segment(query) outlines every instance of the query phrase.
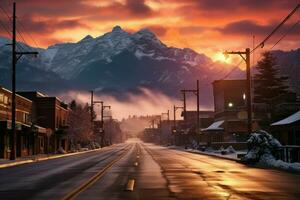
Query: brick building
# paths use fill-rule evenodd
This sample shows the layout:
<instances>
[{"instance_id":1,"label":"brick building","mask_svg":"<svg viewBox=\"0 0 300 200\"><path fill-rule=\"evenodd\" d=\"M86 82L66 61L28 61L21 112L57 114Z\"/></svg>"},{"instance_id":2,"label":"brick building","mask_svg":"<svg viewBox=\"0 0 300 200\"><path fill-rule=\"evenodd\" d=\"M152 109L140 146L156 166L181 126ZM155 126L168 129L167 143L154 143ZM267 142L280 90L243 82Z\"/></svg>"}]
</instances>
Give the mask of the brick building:
<instances>
[{"instance_id":1,"label":"brick building","mask_svg":"<svg viewBox=\"0 0 300 200\"><path fill-rule=\"evenodd\" d=\"M16 143L17 145L16 150L16 154L18 157L22 156L33 155L33 134L31 130L31 123L30 118L32 111L32 101L19 95L16 95L16 129L17 139ZM0 86L0 158L9 158L10 154L11 118L11 102L12 92Z\"/></svg>"},{"instance_id":2,"label":"brick building","mask_svg":"<svg viewBox=\"0 0 300 200\"><path fill-rule=\"evenodd\" d=\"M34 103L33 106L34 113L32 118L35 125L47 128L47 137L45 141L45 153L55 153L61 146L66 152L69 148L69 143L67 137L67 132L66 132L68 125L68 112L69 114L68 106L56 97L48 97L41 93L33 91L34 92L19 92L17 93L29 99Z\"/></svg>"}]
</instances>

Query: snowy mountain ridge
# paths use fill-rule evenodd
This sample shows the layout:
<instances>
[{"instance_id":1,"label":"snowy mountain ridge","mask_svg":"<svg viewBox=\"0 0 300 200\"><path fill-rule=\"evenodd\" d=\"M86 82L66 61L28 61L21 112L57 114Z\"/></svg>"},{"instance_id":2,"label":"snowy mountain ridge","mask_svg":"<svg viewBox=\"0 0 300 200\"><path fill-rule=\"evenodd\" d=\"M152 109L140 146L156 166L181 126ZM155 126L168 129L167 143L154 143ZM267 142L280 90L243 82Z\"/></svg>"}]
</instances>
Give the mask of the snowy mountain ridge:
<instances>
[{"instance_id":1,"label":"snowy mountain ridge","mask_svg":"<svg viewBox=\"0 0 300 200\"><path fill-rule=\"evenodd\" d=\"M170 47L168 47L164 44L148 29L143 29L133 34L125 32L120 26L115 26L112 31L101 36L94 38L88 35L78 42L76 43L68 43L58 44L51 46L46 49L41 51L39 56L39 60L34 62L39 62L38 67L55 72L65 79L74 79L87 66L97 60L101 60L108 63L112 61L113 57L125 51L133 52L135 56L139 59L143 57L147 57L161 61L162 60L172 60L186 65L186 67L197 66L212 64L212 60L203 54L199 54L190 49L181 49Z\"/></svg>"}]
</instances>

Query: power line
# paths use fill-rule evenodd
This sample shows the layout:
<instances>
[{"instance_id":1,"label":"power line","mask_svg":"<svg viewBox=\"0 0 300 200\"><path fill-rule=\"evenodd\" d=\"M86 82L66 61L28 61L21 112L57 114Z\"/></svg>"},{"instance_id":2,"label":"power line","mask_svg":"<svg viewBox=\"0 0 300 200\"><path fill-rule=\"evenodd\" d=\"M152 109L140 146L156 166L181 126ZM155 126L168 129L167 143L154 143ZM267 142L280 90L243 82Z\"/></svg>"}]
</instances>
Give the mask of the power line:
<instances>
[{"instance_id":1,"label":"power line","mask_svg":"<svg viewBox=\"0 0 300 200\"><path fill-rule=\"evenodd\" d=\"M32 36L27 30L23 24L23 22L22 24L20 20L16 20L20 22L19 23L23 29L26 35L29 36L29 37L33 42L34 43L36 48L40 47L39 46L35 40Z\"/></svg>"},{"instance_id":2,"label":"power line","mask_svg":"<svg viewBox=\"0 0 300 200\"><path fill-rule=\"evenodd\" d=\"M240 67L240 65L243 61L242 59L238 64L229 71L221 80L223 80L229 77L231 73Z\"/></svg>"},{"instance_id":3,"label":"power line","mask_svg":"<svg viewBox=\"0 0 300 200\"><path fill-rule=\"evenodd\" d=\"M282 36L270 49L272 49L280 42L292 31L295 27L299 24L300 20L299 20L289 28Z\"/></svg>"},{"instance_id":4,"label":"power line","mask_svg":"<svg viewBox=\"0 0 300 200\"><path fill-rule=\"evenodd\" d=\"M291 12L288 16L286 16L282 22L278 25L275 28L268 36L253 49L250 53L251 53L257 49L257 48L261 47L263 48L265 44L278 29L285 24L286 21L297 11L300 6L300 2Z\"/></svg>"},{"instance_id":5,"label":"power line","mask_svg":"<svg viewBox=\"0 0 300 200\"><path fill-rule=\"evenodd\" d=\"M19 29L15 30L17 31L17 34L21 39L24 44L25 45L22 45L18 43L16 44L19 49L23 51L26 50L25 47L29 50L30 50L29 47L26 46L26 44L28 44L26 40L23 36L21 30L17 30ZM11 19L8 14L8 13L4 8L0 6L0 8L4 14L5 14L8 19L8 21L11 21ZM9 34L10 36L12 35L10 34Z\"/></svg>"},{"instance_id":6,"label":"power line","mask_svg":"<svg viewBox=\"0 0 300 200\"><path fill-rule=\"evenodd\" d=\"M264 48L265 42L266 42L270 39L279 28L284 25L287 20L299 9L300 5L300 2L284 19L280 24L276 26L274 30L261 42L249 52L251 53L249 54L254 53L254 51L260 47ZM269 49L273 49L281 40L283 40L290 31L295 28L300 21L300 20L298 20L279 40ZM229 76L234 70L236 70L243 61L243 59L241 62L228 73L226 74L222 80L223 80ZM258 60L262 57L261 55Z\"/></svg>"},{"instance_id":7,"label":"power line","mask_svg":"<svg viewBox=\"0 0 300 200\"><path fill-rule=\"evenodd\" d=\"M11 34L9 30L5 25L4 22L3 23L1 19L0 22L0 23L3 28L8 34L9 37L11 37Z\"/></svg>"}]
</instances>

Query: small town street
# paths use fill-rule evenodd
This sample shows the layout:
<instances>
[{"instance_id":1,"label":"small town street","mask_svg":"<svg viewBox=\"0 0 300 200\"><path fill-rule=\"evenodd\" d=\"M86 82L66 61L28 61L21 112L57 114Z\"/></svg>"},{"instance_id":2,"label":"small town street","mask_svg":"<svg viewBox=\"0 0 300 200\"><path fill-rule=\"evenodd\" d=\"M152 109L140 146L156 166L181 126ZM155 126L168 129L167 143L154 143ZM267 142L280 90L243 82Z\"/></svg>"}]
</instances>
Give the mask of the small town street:
<instances>
[{"instance_id":1,"label":"small town street","mask_svg":"<svg viewBox=\"0 0 300 200\"><path fill-rule=\"evenodd\" d=\"M0 199L126 199L225 199L297 199L300 194L298 186L300 179L300 175L292 174L275 170L254 168L229 160L191 153L183 151L142 142L136 139L132 139L125 143L111 146L100 150L66 157L32 163L0 169Z\"/></svg>"}]
</instances>

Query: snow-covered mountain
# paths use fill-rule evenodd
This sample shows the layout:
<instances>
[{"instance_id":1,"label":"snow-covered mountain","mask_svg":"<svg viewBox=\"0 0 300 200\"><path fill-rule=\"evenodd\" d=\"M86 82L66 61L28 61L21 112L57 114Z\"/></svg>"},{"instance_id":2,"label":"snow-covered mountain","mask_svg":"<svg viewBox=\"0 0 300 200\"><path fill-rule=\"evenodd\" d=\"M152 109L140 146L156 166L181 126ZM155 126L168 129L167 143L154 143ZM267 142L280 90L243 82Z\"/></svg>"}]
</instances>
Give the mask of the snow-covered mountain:
<instances>
[{"instance_id":1,"label":"snow-covered mountain","mask_svg":"<svg viewBox=\"0 0 300 200\"><path fill-rule=\"evenodd\" d=\"M38 67L44 69L58 73L63 79L73 79L75 78L90 65L97 61L103 61L103 63L111 63L114 57L126 51L133 53L137 59L141 60L146 57L159 62L165 60L173 61L182 64L184 68L207 65L211 65L213 64L211 60L203 54L199 54L190 49L169 48L158 39L152 32L147 29L143 29L133 34L125 32L120 26L115 26L112 31L96 38L94 38L88 35L80 41L76 43L70 43L56 44L41 52Z\"/></svg>"},{"instance_id":2,"label":"snow-covered mountain","mask_svg":"<svg viewBox=\"0 0 300 200\"><path fill-rule=\"evenodd\" d=\"M32 50L39 51L39 56L35 58L25 56L18 62L18 73L19 89L38 89L43 91L77 89L88 90L93 89L100 92L112 94L120 98L128 92L139 92L139 88L144 87L160 91L171 96L178 96L179 90L183 88L194 88L196 80L200 79L200 88L203 94L202 101L208 102L212 102L211 82L216 79L222 78L233 67L219 63L215 63L208 57L203 54L200 54L188 48L182 49L165 46L149 29L143 29L135 33L129 33L123 30L120 26L115 26L112 31L98 37L94 38L88 35L78 42L74 43L68 43L56 44L45 49L35 49L25 44L19 44L22 48ZM3 45L9 40L1 39L0 44L1 51L0 52L0 84L9 85L10 47Z\"/></svg>"},{"instance_id":3,"label":"snow-covered mountain","mask_svg":"<svg viewBox=\"0 0 300 200\"><path fill-rule=\"evenodd\" d=\"M195 88L196 79L200 80L201 102L211 107L212 101L212 95L211 84L213 81L224 77L234 67L225 64L213 62L210 58L204 55L187 48L182 49L173 47L169 47L162 43L149 29L143 29L135 33L129 33L125 31L120 27L116 26L109 32L101 36L94 38L88 35L81 40L75 43L66 43L56 44L45 49L36 49L20 42L17 47L22 50L39 51L39 56L35 58L28 56L24 56L19 60L17 68L17 85L18 89L29 90L35 89L47 92L59 92L69 90L89 90L93 89L99 92L116 96L118 98L127 98L127 94L139 92L141 87L157 90L169 96L179 96L179 90L185 88ZM283 73L291 77L291 84L299 93L299 69L298 71L300 49L291 52L273 51L276 56L282 69L280 69ZM10 46L5 45L11 41L4 38L0 38L0 84L10 88L10 66L11 59ZM245 73L239 70L235 70L229 78L243 78Z\"/></svg>"}]
</instances>

